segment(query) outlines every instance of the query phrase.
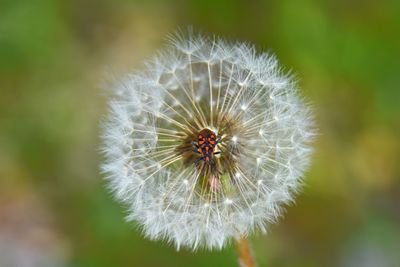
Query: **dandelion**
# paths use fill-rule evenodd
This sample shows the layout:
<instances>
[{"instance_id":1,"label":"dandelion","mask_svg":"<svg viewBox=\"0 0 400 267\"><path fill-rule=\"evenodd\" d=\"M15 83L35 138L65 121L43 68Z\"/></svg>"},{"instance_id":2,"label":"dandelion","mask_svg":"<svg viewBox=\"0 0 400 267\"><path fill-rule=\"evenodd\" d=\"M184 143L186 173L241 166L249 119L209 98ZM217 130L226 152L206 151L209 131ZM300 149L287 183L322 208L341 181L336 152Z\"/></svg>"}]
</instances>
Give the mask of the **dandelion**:
<instances>
[{"instance_id":1,"label":"dandelion","mask_svg":"<svg viewBox=\"0 0 400 267\"><path fill-rule=\"evenodd\" d=\"M137 221L149 239L163 239L174 243L178 249L182 246L193 248L222 248L230 239L241 240L256 230L266 231L269 224L278 221L284 205L293 201L293 196L301 183L301 177L309 163L310 143L313 133L309 110L298 95L296 85L291 77L283 73L275 57L269 53L258 54L253 46L243 43L229 43L223 40L188 34L184 36L174 36L163 51L146 64L146 71L129 74L116 85L116 94L110 102L110 110L104 128L102 149L106 158L102 167L109 185L116 198L128 207L127 221Z\"/></svg>"}]
</instances>

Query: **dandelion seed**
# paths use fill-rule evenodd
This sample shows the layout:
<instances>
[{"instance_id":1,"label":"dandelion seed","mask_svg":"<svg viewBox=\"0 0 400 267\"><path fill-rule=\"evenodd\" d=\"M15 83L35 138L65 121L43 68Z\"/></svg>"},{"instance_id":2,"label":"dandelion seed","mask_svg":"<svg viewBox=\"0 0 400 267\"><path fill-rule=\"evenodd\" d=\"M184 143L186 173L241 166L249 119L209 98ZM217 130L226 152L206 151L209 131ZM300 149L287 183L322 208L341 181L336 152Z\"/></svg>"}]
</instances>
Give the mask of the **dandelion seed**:
<instances>
[{"instance_id":1,"label":"dandelion seed","mask_svg":"<svg viewBox=\"0 0 400 267\"><path fill-rule=\"evenodd\" d=\"M309 163L310 143L313 133L309 110L298 95L294 82L282 72L274 56L269 54L257 54L253 46L241 43L229 44L221 39L211 39L190 35L186 37L177 36L161 54L148 63L146 71L130 74L115 87L115 95L109 105L110 110L104 129L102 150L106 159L102 167L109 185L116 198L129 207L127 220L138 222L142 227L144 234L151 239L164 239L174 243L177 247L184 246L194 249L198 247L221 248L232 238L239 240L258 229L263 231L281 214L284 204L292 201L294 192L298 190L301 177Z\"/></svg>"},{"instance_id":2,"label":"dandelion seed","mask_svg":"<svg viewBox=\"0 0 400 267\"><path fill-rule=\"evenodd\" d=\"M226 201L224 201L226 205L229 205L233 203L233 200L232 200L228 198L226 199L224 200Z\"/></svg>"}]
</instances>

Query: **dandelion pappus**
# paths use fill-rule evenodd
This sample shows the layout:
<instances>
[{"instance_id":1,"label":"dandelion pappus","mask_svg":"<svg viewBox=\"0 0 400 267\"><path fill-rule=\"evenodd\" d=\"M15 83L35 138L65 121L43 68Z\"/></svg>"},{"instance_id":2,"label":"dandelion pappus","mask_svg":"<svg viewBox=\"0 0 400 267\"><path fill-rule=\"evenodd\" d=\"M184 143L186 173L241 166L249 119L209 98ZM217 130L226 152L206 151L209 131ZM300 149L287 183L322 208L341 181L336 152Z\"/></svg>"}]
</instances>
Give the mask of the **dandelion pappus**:
<instances>
[{"instance_id":1,"label":"dandelion pappus","mask_svg":"<svg viewBox=\"0 0 400 267\"><path fill-rule=\"evenodd\" d=\"M220 153L221 152L215 152L215 149L219 142L220 142L220 138L216 136L216 134L211 130L207 128L201 130L198 135L197 138L198 138L197 142L192 141L192 145L196 148L193 152L200 154L201 156L200 158L196 159L195 163L196 165L202 160L207 164L215 164L214 159L213 161L213 156Z\"/></svg>"}]
</instances>

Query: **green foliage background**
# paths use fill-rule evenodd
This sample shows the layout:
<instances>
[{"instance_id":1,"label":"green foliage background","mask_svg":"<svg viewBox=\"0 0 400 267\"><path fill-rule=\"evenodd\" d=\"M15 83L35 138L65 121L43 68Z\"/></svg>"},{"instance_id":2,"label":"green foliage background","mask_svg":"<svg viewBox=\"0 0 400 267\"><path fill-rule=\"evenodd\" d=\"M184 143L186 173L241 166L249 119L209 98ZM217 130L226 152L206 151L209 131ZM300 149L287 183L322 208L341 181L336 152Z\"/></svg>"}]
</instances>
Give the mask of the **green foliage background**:
<instances>
[{"instance_id":1,"label":"green foliage background","mask_svg":"<svg viewBox=\"0 0 400 267\"><path fill-rule=\"evenodd\" d=\"M256 44L260 50L269 49L277 55L283 65L297 74L303 93L314 105L320 135L316 141L312 167L307 174L304 189L279 225L273 225L267 235L255 235L252 239L259 266L397 266L400 261L400 71L400 1L353 1L335 0L256 1L224 0L185 1L37 0L1 0L0 5L0 266L13 266L1 250L13 245L13 254L27 249L51 258L49 266L93 267L128 266L236 266L235 252L231 246L220 252L199 251L194 254L185 250L177 252L169 245L144 239L135 227L124 222L124 211L112 198L105 188L99 172L99 121L105 112L105 99L101 88L110 78L142 66L141 62L153 54L164 43L166 34L191 25L207 34L215 34L233 40L246 40ZM30 254L21 252L28 260Z\"/></svg>"}]
</instances>

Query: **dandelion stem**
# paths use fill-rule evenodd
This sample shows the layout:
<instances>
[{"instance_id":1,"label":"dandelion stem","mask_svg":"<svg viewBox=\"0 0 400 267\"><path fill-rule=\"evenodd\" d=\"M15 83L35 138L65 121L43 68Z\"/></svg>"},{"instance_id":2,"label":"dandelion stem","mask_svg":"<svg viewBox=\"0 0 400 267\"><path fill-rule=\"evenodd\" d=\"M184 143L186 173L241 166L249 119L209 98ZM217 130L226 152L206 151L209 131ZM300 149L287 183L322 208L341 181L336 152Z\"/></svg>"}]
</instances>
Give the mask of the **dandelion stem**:
<instances>
[{"instance_id":1,"label":"dandelion stem","mask_svg":"<svg viewBox=\"0 0 400 267\"><path fill-rule=\"evenodd\" d=\"M237 254L240 267L254 267L256 266L251 249L249 242L247 238L242 236L239 240L236 240L236 252Z\"/></svg>"}]
</instances>

